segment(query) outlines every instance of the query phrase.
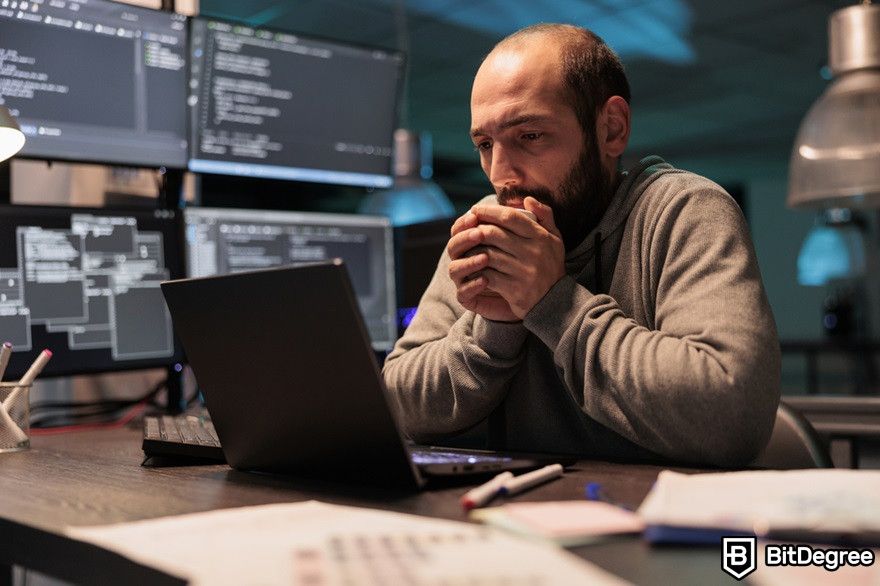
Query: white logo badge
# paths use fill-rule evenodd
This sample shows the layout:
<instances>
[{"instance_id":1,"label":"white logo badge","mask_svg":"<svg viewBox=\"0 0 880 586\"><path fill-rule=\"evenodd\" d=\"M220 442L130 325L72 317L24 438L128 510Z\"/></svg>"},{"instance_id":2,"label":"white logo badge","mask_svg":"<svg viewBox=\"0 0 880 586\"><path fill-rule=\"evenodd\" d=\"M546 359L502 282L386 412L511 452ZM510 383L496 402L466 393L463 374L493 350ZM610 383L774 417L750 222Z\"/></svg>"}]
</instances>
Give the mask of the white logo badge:
<instances>
[{"instance_id":1,"label":"white logo badge","mask_svg":"<svg viewBox=\"0 0 880 586\"><path fill-rule=\"evenodd\" d=\"M754 571L757 564L756 547L757 537L722 537L722 569L727 573L737 580L741 580Z\"/></svg>"}]
</instances>

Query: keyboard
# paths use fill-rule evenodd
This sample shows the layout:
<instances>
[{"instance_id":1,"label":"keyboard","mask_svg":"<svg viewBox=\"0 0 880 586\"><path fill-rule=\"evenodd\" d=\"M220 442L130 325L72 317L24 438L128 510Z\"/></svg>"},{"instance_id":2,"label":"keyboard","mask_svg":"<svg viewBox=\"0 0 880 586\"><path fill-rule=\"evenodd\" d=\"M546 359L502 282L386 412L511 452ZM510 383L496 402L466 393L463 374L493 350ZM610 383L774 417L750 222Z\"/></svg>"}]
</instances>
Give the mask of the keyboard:
<instances>
[{"instance_id":1,"label":"keyboard","mask_svg":"<svg viewBox=\"0 0 880 586\"><path fill-rule=\"evenodd\" d=\"M409 449L411 458L415 464L444 464L448 463L459 464L492 463L499 463L511 461L513 459L508 456L492 454L485 454L470 452L461 452L426 446L420 446Z\"/></svg>"},{"instance_id":2,"label":"keyboard","mask_svg":"<svg viewBox=\"0 0 880 586\"><path fill-rule=\"evenodd\" d=\"M147 458L158 456L178 456L214 460L220 462L225 462L225 458L212 422L207 418L188 415L169 416L148 416L144 418L144 423L142 449Z\"/></svg>"}]
</instances>

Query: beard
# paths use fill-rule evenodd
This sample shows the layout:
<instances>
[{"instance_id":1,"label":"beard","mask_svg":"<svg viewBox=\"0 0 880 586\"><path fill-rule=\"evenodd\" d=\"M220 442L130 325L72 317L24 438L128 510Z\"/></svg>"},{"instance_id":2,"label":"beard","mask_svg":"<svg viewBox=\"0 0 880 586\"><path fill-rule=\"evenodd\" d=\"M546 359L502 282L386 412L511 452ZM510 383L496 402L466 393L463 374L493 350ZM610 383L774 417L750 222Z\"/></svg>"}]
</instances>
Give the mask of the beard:
<instances>
[{"instance_id":1,"label":"beard","mask_svg":"<svg viewBox=\"0 0 880 586\"><path fill-rule=\"evenodd\" d=\"M598 224L607 209L613 195L611 178L605 173L601 165L595 140L590 140L584 144L578 157L555 193L545 186L517 187L503 187L495 193L500 205L507 205L512 199L523 199L529 195L552 209L554 221L561 234L566 251L574 250Z\"/></svg>"}]
</instances>

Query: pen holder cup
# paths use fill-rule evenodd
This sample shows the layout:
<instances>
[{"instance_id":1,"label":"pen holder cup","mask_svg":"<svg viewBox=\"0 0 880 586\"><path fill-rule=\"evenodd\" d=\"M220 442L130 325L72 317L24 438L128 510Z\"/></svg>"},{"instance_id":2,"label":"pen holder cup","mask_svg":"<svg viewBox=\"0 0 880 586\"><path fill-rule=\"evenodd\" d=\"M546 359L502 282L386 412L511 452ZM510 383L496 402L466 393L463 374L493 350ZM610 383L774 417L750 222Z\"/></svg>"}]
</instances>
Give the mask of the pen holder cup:
<instances>
[{"instance_id":1,"label":"pen holder cup","mask_svg":"<svg viewBox=\"0 0 880 586\"><path fill-rule=\"evenodd\" d=\"M8 452L24 450L30 448L29 407L29 397L31 385L23 385L13 382L0 383L0 422L0 452Z\"/></svg>"}]
</instances>

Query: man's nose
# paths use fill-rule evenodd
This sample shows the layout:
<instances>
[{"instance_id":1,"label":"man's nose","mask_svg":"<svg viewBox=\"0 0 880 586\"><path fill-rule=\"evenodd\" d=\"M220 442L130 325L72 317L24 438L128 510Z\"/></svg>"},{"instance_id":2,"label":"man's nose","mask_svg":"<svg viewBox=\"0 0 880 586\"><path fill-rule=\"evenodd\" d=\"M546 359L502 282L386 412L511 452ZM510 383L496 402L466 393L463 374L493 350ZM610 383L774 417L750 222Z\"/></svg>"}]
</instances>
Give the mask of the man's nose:
<instances>
[{"instance_id":1,"label":"man's nose","mask_svg":"<svg viewBox=\"0 0 880 586\"><path fill-rule=\"evenodd\" d=\"M522 183L522 177L521 170L515 159L508 150L496 144L492 151L492 155L489 179L493 186L497 189L507 186L510 187L518 185Z\"/></svg>"}]
</instances>

